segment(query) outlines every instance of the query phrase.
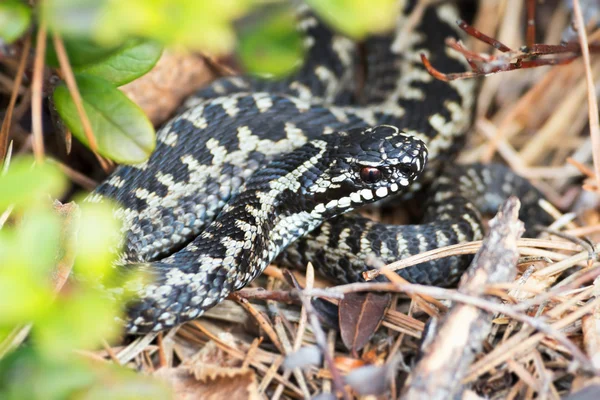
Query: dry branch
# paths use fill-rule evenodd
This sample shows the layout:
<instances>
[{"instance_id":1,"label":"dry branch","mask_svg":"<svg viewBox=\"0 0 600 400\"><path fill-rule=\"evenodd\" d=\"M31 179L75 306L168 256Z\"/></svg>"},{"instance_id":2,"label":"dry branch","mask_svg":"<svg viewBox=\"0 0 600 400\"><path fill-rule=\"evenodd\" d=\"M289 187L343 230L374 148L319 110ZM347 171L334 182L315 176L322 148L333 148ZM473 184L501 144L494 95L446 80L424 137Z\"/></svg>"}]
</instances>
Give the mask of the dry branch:
<instances>
[{"instance_id":1,"label":"dry branch","mask_svg":"<svg viewBox=\"0 0 600 400\"><path fill-rule=\"evenodd\" d=\"M403 399L442 399L453 398L463 390L461 381L475 356L481 349L483 342L489 333L491 327L492 315L471 305L457 304L450 309L437 328L430 329L423 343L423 357L414 369ZM516 264L519 256L517 241L524 231L523 224L518 218L520 203L517 198L511 197L502 206L500 211L490 223L490 231L467 272L463 277L459 286L459 291L472 296L481 296L486 285L511 281L516 276Z\"/></svg>"}]
</instances>

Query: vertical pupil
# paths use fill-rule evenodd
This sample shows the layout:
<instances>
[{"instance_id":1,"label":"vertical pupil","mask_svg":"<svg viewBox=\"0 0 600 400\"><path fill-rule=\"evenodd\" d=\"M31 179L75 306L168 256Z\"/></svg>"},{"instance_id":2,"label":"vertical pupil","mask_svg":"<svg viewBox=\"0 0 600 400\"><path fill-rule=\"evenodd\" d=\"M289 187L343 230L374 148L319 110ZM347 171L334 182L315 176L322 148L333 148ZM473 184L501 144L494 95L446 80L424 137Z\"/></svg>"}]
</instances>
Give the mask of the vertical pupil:
<instances>
[{"instance_id":1,"label":"vertical pupil","mask_svg":"<svg viewBox=\"0 0 600 400\"><path fill-rule=\"evenodd\" d=\"M363 181L371 183L374 183L379 181L381 176L381 173L379 169L370 167L366 167L361 170L361 177Z\"/></svg>"}]
</instances>

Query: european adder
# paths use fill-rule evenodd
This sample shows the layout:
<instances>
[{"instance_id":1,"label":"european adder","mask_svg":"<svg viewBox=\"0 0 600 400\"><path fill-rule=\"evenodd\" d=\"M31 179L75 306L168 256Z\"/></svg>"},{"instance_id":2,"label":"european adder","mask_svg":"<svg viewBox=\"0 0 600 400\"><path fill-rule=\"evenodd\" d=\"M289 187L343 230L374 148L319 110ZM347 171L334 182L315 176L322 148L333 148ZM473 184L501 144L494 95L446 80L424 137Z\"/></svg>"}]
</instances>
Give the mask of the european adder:
<instances>
[{"instance_id":1,"label":"european adder","mask_svg":"<svg viewBox=\"0 0 600 400\"><path fill-rule=\"evenodd\" d=\"M88 197L88 201L116 200L122 206L114 213L123 220L124 247L117 268L145 270L153 279L152 283L139 282L135 290L139 299L129 306L127 332L134 333L163 330L194 318L258 276L279 255L278 262L303 266L310 260L318 270L340 282L357 281L373 256L385 263L437 247L482 238L481 213L494 208L509 194L517 194L523 203L525 220L544 214L535 206L540 194L525 181L501 166L457 166L452 164L470 123L475 91L475 81L437 82L421 66L420 53L426 53L436 67L448 72L464 71L463 59L445 46L444 39L461 35L455 24L459 14L451 3L428 6L418 26L407 30L407 17L415 3L403 4L395 33L373 37L360 44L331 31L305 7L299 10L298 25L305 36L306 60L293 77L277 82L246 77L220 78L187 101L182 112L159 130L157 148L148 161L140 165L120 167ZM427 201L425 217L418 225L397 226L377 223L353 214L341 214L392 194L424 192ZM422 264L400 271L408 280L425 284L446 285L454 283L468 264L468 257L454 257Z\"/></svg>"}]
</instances>

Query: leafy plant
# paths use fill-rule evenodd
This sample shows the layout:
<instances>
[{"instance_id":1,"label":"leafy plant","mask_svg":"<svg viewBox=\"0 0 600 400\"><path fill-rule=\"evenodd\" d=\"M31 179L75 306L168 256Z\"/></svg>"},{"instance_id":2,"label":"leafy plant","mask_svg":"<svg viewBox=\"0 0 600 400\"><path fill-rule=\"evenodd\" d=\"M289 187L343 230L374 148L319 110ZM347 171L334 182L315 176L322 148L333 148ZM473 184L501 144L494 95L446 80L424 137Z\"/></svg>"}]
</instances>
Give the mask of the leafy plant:
<instances>
[{"instance_id":1,"label":"leafy plant","mask_svg":"<svg viewBox=\"0 0 600 400\"><path fill-rule=\"evenodd\" d=\"M148 72L158 62L164 45L178 49L206 51L217 55L230 52L239 40L239 54L241 62L249 72L278 77L292 71L302 58L301 40L294 27L293 16L287 1L279 0L284 10L270 15L256 23L246 24L237 36L232 23L265 2L260 0L133 0L123 1L101 0L47 0L36 3L34 13L24 1L10 0L0 3L0 38L10 44L25 34L33 24L40 29L48 29L50 38L46 58L47 65L61 71L60 76L64 77L69 74L69 66L75 74L76 86L68 89L64 84L58 84L52 96L55 107L66 126L79 140L105 156L121 163L139 163L148 158L155 146L155 135L153 127L137 106L119 92L118 87L130 82ZM391 28L395 17L396 0L334 0L310 1L320 15L343 32L357 38L363 38L366 34ZM56 39L64 44L69 65L60 64L53 44ZM81 100L77 99L75 88L80 90ZM84 122L85 115L89 121L88 131ZM38 18L32 21L32 14Z\"/></svg>"},{"instance_id":2,"label":"leafy plant","mask_svg":"<svg viewBox=\"0 0 600 400\"><path fill-rule=\"evenodd\" d=\"M112 266L115 258L114 250L118 245L120 228L112 215L112 206L107 203L81 203L83 206L52 204L48 195L59 197L66 188L66 178L53 163L35 164L29 156L14 160L7 173L0 177L0 206L10 211L11 224L0 229L0 342L0 376L0 398L65 398L64 393L75 390L85 392L98 389L99 377L115 379L125 373L120 369L98 369L75 356L72 350L98 347L103 341L116 338L120 333L121 326L116 318L122 314L122 304L129 296L105 289L117 281L119 287L126 286L126 282ZM77 279L69 281L64 289L59 291L71 268ZM29 345L14 352L16 348L29 333ZM35 385L26 385L28 379L34 379Z\"/></svg>"},{"instance_id":3,"label":"leafy plant","mask_svg":"<svg viewBox=\"0 0 600 400\"><path fill-rule=\"evenodd\" d=\"M15 158L0 180L0 399L123 398L167 398L169 393L160 385L120 367L100 365L78 355L75 350L101 347L103 340L116 339L120 331L119 317L128 294L104 289L109 286L124 287L126 283L113 267L120 229L113 218L110 203L81 203L81 207L50 203L51 199L64 197L68 180L54 163L35 163L31 157ZM144 75L157 63L165 46L179 50L200 51L222 54L230 52L237 46L240 61L249 72L277 77L292 72L302 58L302 41L295 29L291 10L284 0L264 19L245 24L236 32L232 23L267 2L263 0L47 0L36 2L7 0L0 2L0 45L14 45L25 53L21 60L27 61L29 42L35 46L32 81L41 84L44 74L35 75L36 65L44 62L55 79L45 81L53 105L64 124L76 138L102 155L121 163L140 163L147 159L155 147L155 130L142 111L120 91L119 87ZM359 22L361 29L349 32L356 37L364 35L372 24L374 12L361 13L366 1L352 0L350 9L344 9L344 2L327 1L327 5L314 4L322 15L343 12L344 20L326 17L337 26L348 27ZM373 0L368 7L381 10L392 0ZM370 16L370 22L360 23L362 14ZM71 269L76 278L65 283ZM381 14L394 14L388 6Z\"/></svg>"}]
</instances>

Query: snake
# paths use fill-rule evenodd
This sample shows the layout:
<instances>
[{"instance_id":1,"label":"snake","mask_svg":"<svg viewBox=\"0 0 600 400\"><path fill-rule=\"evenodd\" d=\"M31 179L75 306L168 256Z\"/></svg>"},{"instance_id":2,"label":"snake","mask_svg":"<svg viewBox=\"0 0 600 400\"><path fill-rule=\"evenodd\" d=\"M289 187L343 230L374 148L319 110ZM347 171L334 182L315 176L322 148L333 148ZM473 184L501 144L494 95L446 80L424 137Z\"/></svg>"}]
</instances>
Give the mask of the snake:
<instances>
[{"instance_id":1,"label":"snake","mask_svg":"<svg viewBox=\"0 0 600 400\"><path fill-rule=\"evenodd\" d=\"M252 76L221 77L187 99L177 114L157 131L157 147L148 160L140 164L119 166L86 199L90 202L116 201L115 216L123 222L121 247L115 267L125 271L143 271L145 278L130 284L136 298L127 305L126 332L136 334L165 330L196 318L254 280L272 262L298 267L311 262L319 272L337 282L357 282L375 259L387 263L442 246L483 238L482 214L495 208L511 193L521 197L525 221L543 221L537 202L542 196L530 183L501 165L458 165L454 163L472 119L476 83L471 80L444 82L434 79L421 64L421 53L446 72L460 72L466 69L463 57L445 46L445 38L462 36L455 22L460 17L454 4L442 3L427 6L417 24L410 17L416 1L400 1L396 29L357 42L330 28L305 4L297 7L297 26L303 36L305 58L294 74L278 80ZM469 258L456 256L411 266L398 272L411 282L445 286L454 284L468 265ZM401 204L409 198L423 198L425 213L415 224L395 225L376 222L351 211L380 200Z\"/></svg>"}]
</instances>

